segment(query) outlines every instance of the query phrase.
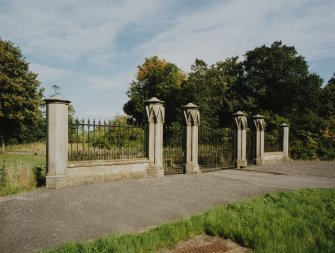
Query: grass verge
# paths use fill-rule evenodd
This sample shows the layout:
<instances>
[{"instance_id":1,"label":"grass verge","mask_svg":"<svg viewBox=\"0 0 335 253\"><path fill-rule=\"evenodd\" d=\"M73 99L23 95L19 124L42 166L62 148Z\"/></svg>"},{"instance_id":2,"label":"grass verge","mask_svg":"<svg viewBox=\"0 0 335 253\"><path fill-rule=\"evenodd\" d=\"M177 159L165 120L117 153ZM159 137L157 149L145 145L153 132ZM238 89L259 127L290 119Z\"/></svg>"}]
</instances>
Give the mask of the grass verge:
<instances>
[{"instance_id":1,"label":"grass verge","mask_svg":"<svg viewBox=\"0 0 335 253\"><path fill-rule=\"evenodd\" d=\"M299 191L270 194L241 202L214 207L201 214L172 223L163 225L140 234L112 235L90 242L77 243L73 241L46 252L58 252L118 252L122 253L135 252L155 252L160 249L171 247L177 243L191 238L196 235L204 233L229 238L242 245L251 248L256 252L334 252L335 244L335 190L304 189Z\"/></svg>"},{"instance_id":2,"label":"grass verge","mask_svg":"<svg viewBox=\"0 0 335 253\"><path fill-rule=\"evenodd\" d=\"M45 176L45 156L23 155L12 154L8 155L0 155L0 196L15 194L20 192L32 190L37 187L42 186Z\"/></svg>"}]
</instances>

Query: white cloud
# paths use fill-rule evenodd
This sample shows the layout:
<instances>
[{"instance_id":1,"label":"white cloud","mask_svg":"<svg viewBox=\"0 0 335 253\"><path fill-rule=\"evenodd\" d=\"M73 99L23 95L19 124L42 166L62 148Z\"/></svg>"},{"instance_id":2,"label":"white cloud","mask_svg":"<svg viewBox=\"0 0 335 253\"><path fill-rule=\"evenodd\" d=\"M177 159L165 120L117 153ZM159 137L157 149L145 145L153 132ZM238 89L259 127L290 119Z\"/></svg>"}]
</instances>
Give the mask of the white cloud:
<instances>
[{"instance_id":1,"label":"white cloud","mask_svg":"<svg viewBox=\"0 0 335 253\"><path fill-rule=\"evenodd\" d=\"M102 91L100 92L109 91L113 91L117 90L125 92L128 87L128 86L132 80L131 78L131 74L129 73L123 73L111 78L103 77L91 76L87 76L85 79L86 86L84 89L90 91L88 90Z\"/></svg>"},{"instance_id":2,"label":"white cloud","mask_svg":"<svg viewBox=\"0 0 335 253\"><path fill-rule=\"evenodd\" d=\"M156 55L175 63L187 71L196 58L200 58L211 64L230 56L240 55L265 43L269 45L276 40L281 40L288 45L294 45L300 54L306 57L308 62L318 61L318 66L324 66L322 59L328 58L328 62L335 58L335 32L333 11L335 7L335 1L331 0L284 0L280 1L254 0L197 1L189 0L180 1L176 0L101 0L97 1L89 0L12 0L0 1L0 17L1 37L12 41L21 48L31 63L31 69L39 75L39 79L43 82L61 86L63 95L73 101L78 115L95 116L110 116L122 111L122 105L127 99L125 95L131 81L136 73L136 65L143 63L145 57Z\"/></svg>"},{"instance_id":3,"label":"white cloud","mask_svg":"<svg viewBox=\"0 0 335 253\"><path fill-rule=\"evenodd\" d=\"M49 82L56 81L60 80L66 76L71 74L71 72L63 69L50 67L38 64L30 64L30 68L33 72L38 73L39 77L37 78L39 79L43 82Z\"/></svg>"},{"instance_id":4,"label":"white cloud","mask_svg":"<svg viewBox=\"0 0 335 253\"><path fill-rule=\"evenodd\" d=\"M8 1L5 11L0 11L0 21L4 35L7 35L10 39L23 41L22 47L30 54L37 56L48 55L49 58L71 63L80 60L104 49L104 51L113 51L115 47L115 40L117 35L126 25L139 20L143 17L154 11L159 2L153 0L137 1L50 1L43 1L33 0L31 1ZM96 64L103 63L101 56Z\"/></svg>"},{"instance_id":5,"label":"white cloud","mask_svg":"<svg viewBox=\"0 0 335 253\"><path fill-rule=\"evenodd\" d=\"M144 52L144 56L158 55L178 64L184 68L190 66L197 57L212 63L219 60L236 55L240 55L253 48L265 43L269 44L276 40L282 40L286 44L295 46L299 53L310 59L318 59L324 57L335 57L334 43L335 37L334 25L335 19L333 13L335 2L327 1L293 1L287 0L273 2L275 1L257 0L259 1L227 1L217 2L200 11L179 17L174 27L159 34L154 38L138 47L138 52Z\"/></svg>"}]
</instances>

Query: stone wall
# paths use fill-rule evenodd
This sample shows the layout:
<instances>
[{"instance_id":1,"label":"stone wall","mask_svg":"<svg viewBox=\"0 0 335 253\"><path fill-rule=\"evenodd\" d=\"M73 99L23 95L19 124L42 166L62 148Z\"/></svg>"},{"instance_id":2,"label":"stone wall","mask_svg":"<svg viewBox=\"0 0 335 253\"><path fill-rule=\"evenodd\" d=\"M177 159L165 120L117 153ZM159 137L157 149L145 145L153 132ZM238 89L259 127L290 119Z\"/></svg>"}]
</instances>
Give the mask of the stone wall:
<instances>
[{"instance_id":1,"label":"stone wall","mask_svg":"<svg viewBox=\"0 0 335 253\"><path fill-rule=\"evenodd\" d=\"M129 179L142 178L147 176L147 169L149 164L149 160L145 158L139 159L125 159L121 160L101 161L87 161L69 162L67 169L67 177L68 175L67 184L68 186L77 185L88 183L96 183L108 181L112 181Z\"/></svg>"}]
</instances>

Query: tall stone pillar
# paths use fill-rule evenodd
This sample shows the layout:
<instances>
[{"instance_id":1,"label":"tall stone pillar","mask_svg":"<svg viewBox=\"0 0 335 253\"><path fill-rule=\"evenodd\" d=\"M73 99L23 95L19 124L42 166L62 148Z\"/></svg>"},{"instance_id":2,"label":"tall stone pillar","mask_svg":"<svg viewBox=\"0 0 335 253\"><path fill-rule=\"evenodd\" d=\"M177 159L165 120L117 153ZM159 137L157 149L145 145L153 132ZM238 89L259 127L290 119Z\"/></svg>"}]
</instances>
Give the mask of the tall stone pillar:
<instances>
[{"instance_id":1,"label":"tall stone pillar","mask_svg":"<svg viewBox=\"0 0 335 253\"><path fill-rule=\"evenodd\" d=\"M147 148L149 163L149 167L147 171L149 177L164 177L163 161L162 163L163 155L163 126L165 114L165 110L163 104L165 103L154 97L149 100L145 101L146 107L145 106L146 111L147 123L148 123L147 128L147 138L148 150Z\"/></svg>"},{"instance_id":2,"label":"tall stone pillar","mask_svg":"<svg viewBox=\"0 0 335 253\"><path fill-rule=\"evenodd\" d=\"M238 168L243 168L247 167L246 150L246 137L247 119L246 114L240 111L239 111L234 114L233 125L235 133L234 135L235 141L234 139L235 157L235 167Z\"/></svg>"},{"instance_id":3,"label":"tall stone pillar","mask_svg":"<svg viewBox=\"0 0 335 253\"><path fill-rule=\"evenodd\" d=\"M263 160L262 159L264 155L264 133L266 125L265 121L264 120L264 116L258 114L253 116L253 132L254 144L255 164L257 165L261 165L263 164Z\"/></svg>"},{"instance_id":4,"label":"tall stone pillar","mask_svg":"<svg viewBox=\"0 0 335 253\"><path fill-rule=\"evenodd\" d=\"M198 128L200 121L200 115L198 106L197 106L192 103L183 106L183 111L186 129L185 134L186 136L185 141L185 145L186 155L184 159L184 166L186 174L199 173L200 171L198 161Z\"/></svg>"},{"instance_id":5,"label":"tall stone pillar","mask_svg":"<svg viewBox=\"0 0 335 253\"><path fill-rule=\"evenodd\" d=\"M281 129L281 133L283 140L282 139L283 156L283 160L285 161L289 161L289 125L285 123L284 123L280 125Z\"/></svg>"},{"instance_id":6,"label":"tall stone pillar","mask_svg":"<svg viewBox=\"0 0 335 253\"><path fill-rule=\"evenodd\" d=\"M47 106L47 166L46 187L55 189L65 187L67 178L66 172L68 163L68 106L70 101L63 99L60 95L56 95L51 97L44 100Z\"/></svg>"}]
</instances>

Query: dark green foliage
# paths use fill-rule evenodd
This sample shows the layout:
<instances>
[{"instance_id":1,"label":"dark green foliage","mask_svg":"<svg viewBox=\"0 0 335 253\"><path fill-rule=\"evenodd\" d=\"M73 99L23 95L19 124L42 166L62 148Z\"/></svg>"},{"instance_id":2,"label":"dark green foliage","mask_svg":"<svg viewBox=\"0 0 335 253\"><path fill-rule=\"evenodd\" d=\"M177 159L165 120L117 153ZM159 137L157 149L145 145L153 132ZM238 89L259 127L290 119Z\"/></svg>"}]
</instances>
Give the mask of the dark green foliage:
<instances>
[{"instance_id":1,"label":"dark green foliage","mask_svg":"<svg viewBox=\"0 0 335 253\"><path fill-rule=\"evenodd\" d=\"M43 128L43 121L41 109L43 88L40 88L40 84L37 79L37 75L29 70L29 65L24 58L20 49L14 46L11 42L0 39L0 138L6 143L34 141L43 137L43 130L38 131Z\"/></svg>"},{"instance_id":2,"label":"dark green foliage","mask_svg":"<svg viewBox=\"0 0 335 253\"><path fill-rule=\"evenodd\" d=\"M316 74L310 72L305 58L299 54L293 46L288 46L277 40L270 47L265 45L246 52L244 61L239 61L238 57L232 57L209 66L202 60L196 59L188 76L181 72L176 65L154 57L145 60L144 64L138 67L137 80L133 82L127 94L130 99L124 106L124 111L139 121L143 120L143 101L153 96L165 101L167 123L180 120L180 107L190 102L194 103L199 106L201 114L201 124L212 128L231 127L232 114L239 110L247 113L249 117L255 114L264 114L268 129L277 129L281 123L288 123L293 130L291 146L291 154L294 159L332 159L334 151L332 147L335 137L335 124L329 124L335 117L335 75L331 78L326 86L322 88L322 79ZM329 133L328 138L324 138L324 132Z\"/></svg>"},{"instance_id":3,"label":"dark green foliage","mask_svg":"<svg viewBox=\"0 0 335 253\"><path fill-rule=\"evenodd\" d=\"M317 110L319 107L319 97L321 90L322 81L318 75L309 72L307 63L304 58L298 54L294 47L283 45L282 42L275 42L269 47L264 45L246 53L243 64L244 68L244 81L242 85L243 92L245 97L252 97L257 101L256 108L270 111L283 116L289 116L293 113L304 113Z\"/></svg>"},{"instance_id":4,"label":"dark green foliage","mask_svg":"<svg viewBox=\"0 0 335 253\"><path fill-rule=\"evenodd\" d=\"M124 112L134 118L138 122L143 123L145 118L144 111L144 102L150 98L155 97L165 102L166 114L165 119L166 123L170 123L176 121L179 115L178 110L181 106L179 99L181 85L184 81L187 75L181 71L175 64L160 59L156 56L150 58L146 58L144 63L138 67L138 70L136 78L131 84L127 93L129 100L124 106Z\"/></svg>"},{"instance_id":5,"label":"dark green foliage","mask_svg":"<svg viewBox=\"0 0 335 253\"><path fill-rule=\"evenodd\" d=\"M182 98L184 103L192 102L199 106L201 114L202 124L212 127L217 127L230 126L232 114L238 110L248 107L247 105L250 101L241 100L237 90L238 82L242 72L242 66L237 57L229 58L224 61L220 61L208 67L204 61L197 59L191 68L192 70L182 88Z\"/></svg>"},{"instance_id":6,"label":"dark green foliage","mask_svg":"<svg viewBox=\"0 0 335 253\"><path fill-rule=\"evenodd\" d=\"M330 136L325 133L323 134L314 134L311 132L303 130L296 130L292 129L290 136L291 140L290 141L290 154L291 158L295 159L308 160L320 159L325 160L331 160L335 159L335 140L334 136Z\"/></svg>"},{"instance_id":7,"label":"dark green foliage","mask_svg":"<svg viewBox=\"0 0 335 253\"><path fill-rule=\"evenodd\" d=\"M290 144L290 154L291 158L295 159L312 160L316 159L318 156L317 152L318 148L318 135L304 130L296 130L292 129L290 135L291 139Z\"/></svg>"},{"instance_id":8,"label":"dark green foliage","mask_svg":"<svg viewBox=\"0 0 335 253\"><path fill-rule=\"evenodd\" d=\"M193 237L204 232L211 235L218 235L225 238L229 238L242 245L251 248L256 252L332 252L335 247L334 233L335 229L335 190L307 189L298 191L269 194L241 202L215 207L202 214L161 226L139 234L118 235L107 236L92 242L78 243L69 243L47 252L155 252L163 248L170 248L175 244Z\"/></svg>"},{"instance_id":9,"label":"dark green foliage","mask_svg":"<svg viewBox=\"0 0 335 253\"><path fill-rule=\"evenodd\" d=\"M327 85L322 89L321 96L321 115L327 119L328 119L335 116L335 73L334 73L332 78L329 80Z\"/></svg>"},{"instance_id":10,"label":"dark green foliage","mask_svg":"<svg viewBox=\"0 0 335 253\"><path fill-rule=\"evenodd\" d=\"M333 137L327 136L321 135L323 136L319 136L318 145L318 149L317 154L318 152L318 157L322 160L334 160L335 158L335 138Z\"/></svg>"}]
</instances>

